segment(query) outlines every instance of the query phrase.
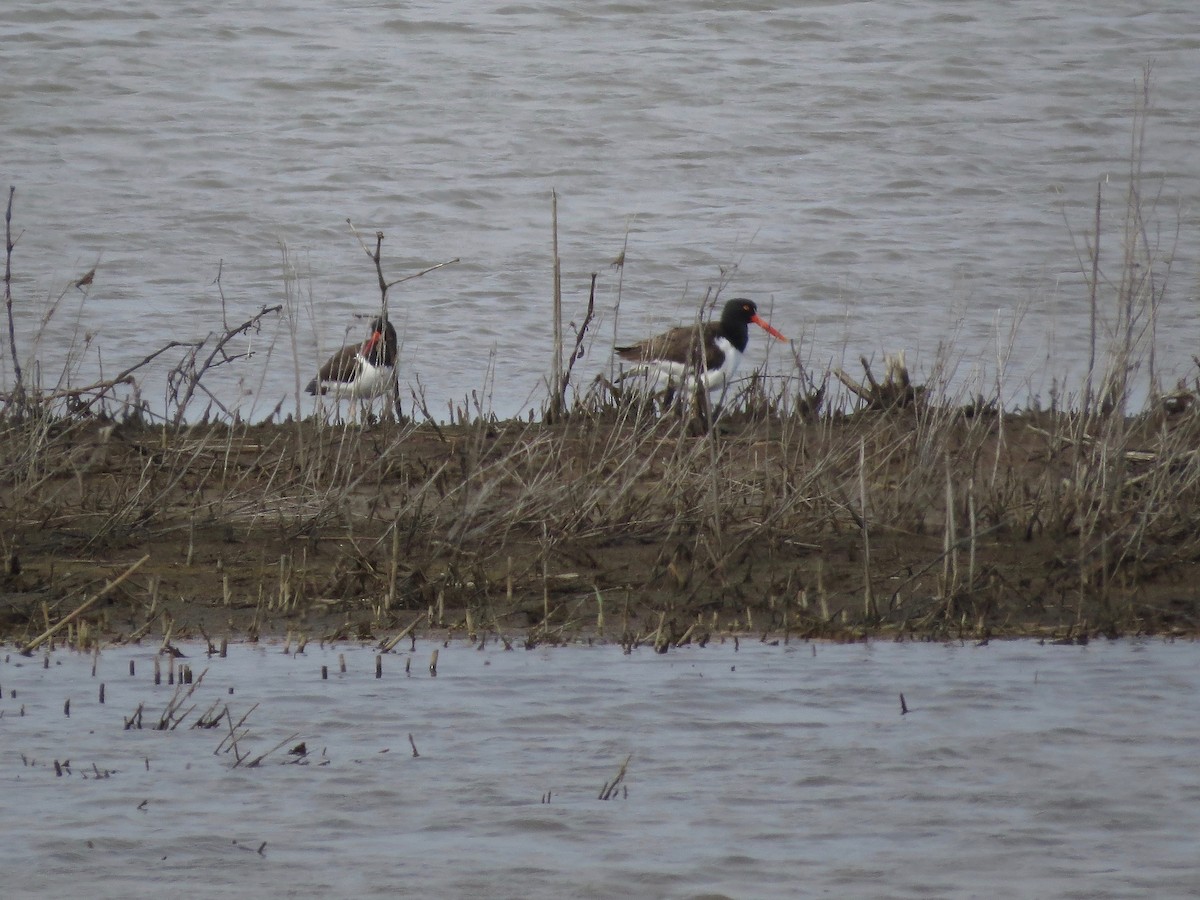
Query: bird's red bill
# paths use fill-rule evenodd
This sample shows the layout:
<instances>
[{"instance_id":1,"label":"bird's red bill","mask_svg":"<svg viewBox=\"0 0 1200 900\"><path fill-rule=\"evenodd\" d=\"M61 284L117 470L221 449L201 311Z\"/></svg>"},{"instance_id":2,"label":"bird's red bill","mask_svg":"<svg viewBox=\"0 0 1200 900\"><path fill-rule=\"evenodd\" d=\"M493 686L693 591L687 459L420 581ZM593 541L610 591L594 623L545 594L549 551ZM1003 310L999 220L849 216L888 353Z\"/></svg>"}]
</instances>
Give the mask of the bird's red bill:
<instances>
[{"instance_id":1,"label":"bird's red bill","mask_svg":"<svg viewBox=\"0 0 1200 900\"><path fill-rule=\"evenodd\" d=\"M753 315L750 321L758 325L774 337L781 341L785 341L788 339L758 315Z\"/></svg>"}]
</instances>

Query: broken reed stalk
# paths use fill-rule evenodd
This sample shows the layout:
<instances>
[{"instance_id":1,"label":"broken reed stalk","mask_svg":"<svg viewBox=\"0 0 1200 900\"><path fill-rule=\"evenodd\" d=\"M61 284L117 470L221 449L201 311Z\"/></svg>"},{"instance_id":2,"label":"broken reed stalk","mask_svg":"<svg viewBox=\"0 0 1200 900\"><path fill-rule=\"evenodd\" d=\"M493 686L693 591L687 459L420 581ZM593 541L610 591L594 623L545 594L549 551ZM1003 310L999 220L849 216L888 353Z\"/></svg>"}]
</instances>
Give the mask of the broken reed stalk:
<instances>
[{"instance_id":1,"label":"broken reed stalk","mask_svg":"<svg viewBox=\"0 0 1200 900\"><path fill-rule=\"evenodd\" d=\"M283 740L267 751L252 760L246 764L246 768L254 768L259 766L267 756L294 740L300 733L296 732ZM235 763L235 767L241 764L241 759Z\"/></svg>"},{"instance_id":2,"label":"broken reed stalk","mask_svg":"<svg viewBox=\"0 0 1200 900\"><path fill-rule=\"evenodd\" d=\"M609 800L613 795L617 788L623 781L627 772L627 768L632 758L632 754L629 754L622 763L616 775L612 781L603 785L600 793L598 799L603 800Z\"/></svg>"},{"instance_id":3,"label":"broken reed stalk","mask_svg":"<svg viewBox=\"0 0 1200 900\"><path fill-rule=\"evenodd\" d=\"M237 746L237 741L248 734L248 730L238 734L237 730L241 728L246 720L259 705L256 703L234 724L227 706L225 712L226 721L229 728L229 734L225 736L214 751L214 755L220 754L227 744L234 754L236 762L235 768L249 755L241 755Z\"/></svg>"},{"instance_id":4,"label":"broken reed stalk","mask_svg":"<svg viewBox=\"0 0 1200 900\"><path fill-rule=\"evenodd\" d=\"M150 555L146 554L115 579L107 584L98 592L53 626L24 646L19 652L23 655L28 656L32 655L32 651L55 634L62 628L72 622L90 608L95 602L104 597L128 578L149 559Z\"/></svg>"},{"instance_id":5,"label":"broken reed stalk","mask_svg":"<svg viewBox=\"0 0 1200 900\"><path fill-rule=\"evenodd\" d=\"M180 724L195 707L190 707L186 710L179 712L180 707L187 701L201 684L208 670L204 669L194 680L188 677L187 691L184 691L185 684L181 673L180 681L171 699L165 708L155 729L160 731L173 730Z\"/></svg>"}]
</instances>

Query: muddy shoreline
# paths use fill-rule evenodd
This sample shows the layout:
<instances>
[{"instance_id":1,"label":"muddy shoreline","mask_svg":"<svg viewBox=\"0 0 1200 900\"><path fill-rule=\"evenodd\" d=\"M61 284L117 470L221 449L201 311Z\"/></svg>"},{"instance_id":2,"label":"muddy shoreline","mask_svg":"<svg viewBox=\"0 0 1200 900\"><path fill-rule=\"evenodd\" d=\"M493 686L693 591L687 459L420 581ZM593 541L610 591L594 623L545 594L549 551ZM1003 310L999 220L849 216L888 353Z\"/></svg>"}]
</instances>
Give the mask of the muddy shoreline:
<instances>
[{"instance_id":1,"label":"muddy shoreline","mask_svg":"<svg viewBox=\"0 0 1200 900\"><path fill-rule=\"evenodd\" d=\"M853 639L872 635L940 639L1034 635L1058 639L1200 631L1197 420L1192 411L1117 422L1054 413L978 414L965 410L907 409L814 419L745 411L706 431L678 419L625 408L550 424L482 420L458 425L279 423L173 429L98 421L8 421L0 434L0 460L7 474L0 513L5 565L0 581L0 639L20 644L53 626L144 557L138 568L54 637L113 641L144 637L388 639L408 630L542 643L593 635L662 648L727 632Z\"/></svg>"}]
</instances>

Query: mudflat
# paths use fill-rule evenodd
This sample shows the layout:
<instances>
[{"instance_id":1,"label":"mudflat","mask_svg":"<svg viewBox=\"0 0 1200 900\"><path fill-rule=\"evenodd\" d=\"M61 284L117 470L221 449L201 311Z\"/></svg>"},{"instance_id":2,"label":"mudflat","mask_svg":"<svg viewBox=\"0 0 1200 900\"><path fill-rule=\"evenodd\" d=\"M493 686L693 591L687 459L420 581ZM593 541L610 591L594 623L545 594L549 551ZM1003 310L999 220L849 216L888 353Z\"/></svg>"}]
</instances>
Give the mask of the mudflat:
<instances>
[{"instance_id":1,"label":"mudflat","mask_svg":"<svg viewBox=\"0 0 1200 900\"><path fill-rule=\"evenodd\" d=\"M1191 404L1139 416L916 406L819 417L746 409L699 428L687 417L630 406L562 417L555 424L480 419L455 424L278 422L164 427L90 419L9 418L0 423L0 542L0 637L20 645L58 625L54 640L121 639L163 635L243 638L290 633L309 639L380 638L427 629L540 643L600 634L631 644L701 641L714 632L847 638L875 635L968 639L1030 634L1060 640L1142 633L1195 633L1200 619L1200 418Z\"/></svg>"}]
</instances>

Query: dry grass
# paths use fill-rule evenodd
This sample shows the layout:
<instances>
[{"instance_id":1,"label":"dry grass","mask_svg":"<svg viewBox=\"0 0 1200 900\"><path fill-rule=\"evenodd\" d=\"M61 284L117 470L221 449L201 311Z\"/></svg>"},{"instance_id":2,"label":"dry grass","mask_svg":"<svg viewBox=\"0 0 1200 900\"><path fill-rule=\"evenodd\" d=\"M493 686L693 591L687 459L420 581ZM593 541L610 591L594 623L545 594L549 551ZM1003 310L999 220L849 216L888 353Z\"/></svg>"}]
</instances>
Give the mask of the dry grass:
<instances>
[{"instance_id":1,"label":"dry grass","mask_svg":"<svg viewBox=\"0 0 1200 900\"><path fill-rule=\"evenodd\" d=\"M39 632L143 553L151 560L114 595L98 624L126 635L165 614L181 630L310 630L321 635L366 635L412 625L414 610L439 624L478 633L521 631L528 641L560 640L599 630L629 642L670 643L720 629L837 637L878 631L921 635L1082 634L1195 629L1197 611L1188 586L1200 561L1198 502L1200 423L1194 407L1124 419L1052 411L978 415L973 408L927 405L808 418L735 411L697 435L693 421L630 404L570 416L556 425L476 420L462 426L213 425L176 429L85 422L6 421L0 432L3 471L4 629L14 637Z\"/></svg>"}]
</instances>

